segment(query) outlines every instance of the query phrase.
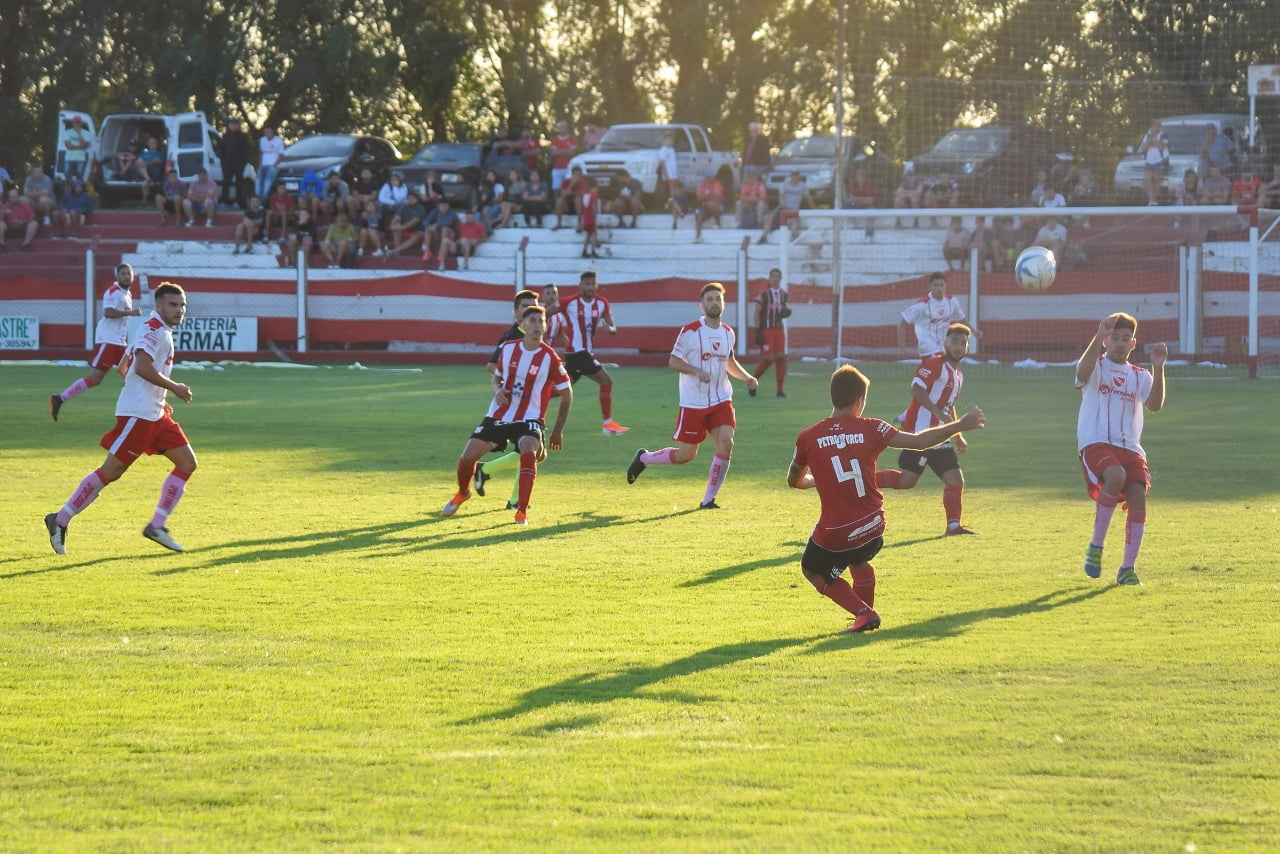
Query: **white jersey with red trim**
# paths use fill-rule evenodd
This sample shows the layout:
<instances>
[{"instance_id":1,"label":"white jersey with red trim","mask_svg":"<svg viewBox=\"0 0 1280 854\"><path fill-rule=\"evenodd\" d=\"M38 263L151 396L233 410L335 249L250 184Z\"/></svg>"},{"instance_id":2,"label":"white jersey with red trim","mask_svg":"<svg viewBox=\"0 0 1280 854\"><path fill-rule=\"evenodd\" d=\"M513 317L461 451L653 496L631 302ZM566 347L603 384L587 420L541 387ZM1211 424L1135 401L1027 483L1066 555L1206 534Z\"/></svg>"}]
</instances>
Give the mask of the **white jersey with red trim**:
<instances>
[{"instance_id":1,"label":"white jersey with red trim","mask_svg":"<svg viewBox=\"0 0 1280 854\"><path fill-rule=\"evenodd\" d=\"M964 320L965 314L958 301L950 295L945 295L939 300L934 300L931 295L927 295L909 306L901 315L902 319L909 323L913 324L917 338L919 355L924 356L942 351L947 328L951 323Z\"/></svg>"},{"instance_id":2,"label":"white jersey with red trim","mask_svg":"<svg viewBox=\"0 0 1280 854\"><path fill-rule=\"evenodd\" d=\"M710 374L710 382L703 382L696 375L681 373L679 379L680 406L694 408L707 408L732 400L732 388L727 369L729 359L733 357L736 339L733 329L727 324L721 323L717 326L709 326L704 317L685 326L679 332L672 352L673 356Z\"/></svg>"},{"instance_id":3,"label":"white jersey with red trim","mask_svg":"<svg viewBox=\"0 0 1280 854\"><path fill-rule=\"evenodd\" d=\"M561 311L569 338L569 343L565 351L570 353L581 351L593 352L593 338L604 317L611 317L609 301L597 294L594 298L588 301L579 296L572 298L565 303Z\"/></svg>"},{"instance_id":4,"label":"white jersey with red trim","mask_svg":"<svg viewBox=\"0 0 1280 854\"><path fill-rule=\"evenodd\" d=\"M117 282L113 282L104 294L102 299L104 315L98 323L95 332L95 344L128 345L128 316L110 317L105 316L105 309L112 309L123 312L131 312L133 308L131 294Z\"/></svg>"},{"instance_id":5,"label":"white jersey with red trim","mask_svg":"<svg viewBox=\"0 0 1280 854\"><path fill-rule=\"evenodd\" d=\"M929 400L944 412L954 416L954 406L963 385L963 373L940 352L923 359L912 380L911 386L925 388ZM919 432L944 423L931 411L920 404L914 397L906 411L902 427L909 432Z\"/></svg>"},{"instance_id":6,"label":"white jersey with red trim","mask_svg":"<svg viewBox=\"0 0 1280 854\"><path fill-rule=\"evenodd\" d=\"M570 386L570 381L561 359L545 341L532 351L525 346L523 339L507 341L501 345L497 371L497 375L509 398L507 405L499 405L495 399L490 406L486 416L501 422L536 420L544 422L548 404L553 391L560 391Z\"/></svg>"},{"instance_id":7,"label":"white jersey with red trim","mask_svg":"<svg viewBox=\"0 0 1280 854\"><path fill-rule=\"evenodd\" d=\"M157 371L166 378L170 376L173 364L174 348L172 330L154 310L139 329L137 339L127 350L127 371L124 384L118 398L115 414L119 416L131 416L154 422L162 417L166 404L167 390L137 375L136 352L140 350L149 354Z\"/></svg>"},{"instance_id":8,"label":"white jersey with red trim","mask_svg":"<svg viewBox=\"0 0 1280 854\"><path fill-rule=\"evenodd\" d=\"M1145 452L1140 443L1144 420L1144 406L1152 390L1153 379L1148 370L1128 362L1117 363L1102 355L1085 383L1075 383L1083 392L1077 427L1078 450L1093 444L1102 443L1127 449L1145 457Z\"/></svg>"},{"instance_id":9,"label":"white jersey with red trim","mask_svg":"<svg viewBox=\"0 0 1280 854\"><path fill-rule=\"evenodd\" d=\"M563 334L567 341L568 335L565 315L563 315L558 308L555 313L548 313L546 317L546 329L544 337L544 341L554 349L557 342Z\"/></svg>"}]
</instances>

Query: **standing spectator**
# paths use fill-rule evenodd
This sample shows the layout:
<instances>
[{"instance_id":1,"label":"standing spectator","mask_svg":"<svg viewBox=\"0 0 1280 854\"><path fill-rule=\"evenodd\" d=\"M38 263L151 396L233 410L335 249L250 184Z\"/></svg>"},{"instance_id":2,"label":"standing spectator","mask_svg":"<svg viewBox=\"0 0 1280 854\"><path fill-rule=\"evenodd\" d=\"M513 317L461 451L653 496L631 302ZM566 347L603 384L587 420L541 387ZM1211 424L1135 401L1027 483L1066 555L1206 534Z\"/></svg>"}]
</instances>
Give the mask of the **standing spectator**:
<instances>
[{"instance_id":1,"label":"standing spectator","mask_svg":"<svg viewBox=\"0 0 1280 854\"><path fill-rule=\"evenodd\" d=\"M226 206L234 205L241 208L246 207L246 201L243 196L243 174L251 156L251 142L247 134L241 129L240 120L233 117L228 120L227 127L217 146L217 152L222 165L222 174L221 203Z\"/></svg>"},{"instance_id":2,"label":"standing spectator","mask_svg":"<svg viewBox=\"0 0 1280 854\"><path fill-rule=\"evenodd\" d=\"M1059 193L1051 181L1046 181L1044 185L1040 200L1036 203L1036 207L1047 208L1065 207L1067 204L1065 197Z\"/></svg>"},{"instance_id":3,"label":"standing spectator","mask_svg":"<svg viewBox=\"0 0 1280 854\"><path fill-rule=\"evenodd\" d=\"M488 237L484 224L477 219L475 212L467 211L462 222L458 227L458 246L462 260L463 269L469 269L469 260L483 241Z\"/></svg>"},{"instance_id":4,"label":"standing spectator","mask_svg":"<svg viewBox=\"0 0 1280 854\"><path fill-rule=\"evenodd\" d=\"M384 254L384 237L381 225L381 216L376 201L368 201L357 223L359 229L358 240L357 256L365 255L368 247L373 246L370 255Z\"/></svg>"},{"instance_id":5,"label":"standing spectator","mask_svg":"<svg viewBox=\"0 0 1280 854\"><path fill-rule=\"evenodd\" d=\"M461 221L457 214L443 197L438 197L434 207L423 220L425 231L423 241L423 258L430 267L433 251L438 253L439 268L443 270L448 256L454 254L456 233Z\"/></svg>"},{"instance_id":6,"label":"standing spectator","mask_svg":"<svg viewBox=\"0 0 1280 854\"><path fill-rule=\"evenodd\" d=\"M1144 188L1146 192L1149 206L1159 205L1159 194L1165 175L1168 171L1168 144L1162 132L1162 125L1159 119L1153 119L1150 126L1139 147L1139 151L1144 157Z\"/></svg>"},{"instance_id":7,"label":"standing spectator","mask_svg":"<svg viewBox=\"0 0 1280 854\"><path fill-rule=\"evenodd\" d=\"M183 205L188 217L185 226L190 227L195 225L195 218L199 212L203 212L206 218L205 227L213 227L219 190L218 184L209 177L207 170L202 169L197 172L197 180L188 187L187 196Z\"/></svg>"},{"instance_id":8,"label":"standing spectator","mask_svg":"<svg viewBox=\"0 0 1280 854\"><path fill-rule=\"evenodd\" d=\"M155 205L159 218L159 226L166 226L168 222L167 213L172 212L176 223L184 212L184 205L187 189L186 184L179 179L176 170L168 169L164 181L156 192Z\"/></svg>"},{"instance_id":9,"label":"standing spectator","mask_svg":"<svg viewBox=\"0 0 1280 854\"><path fill-rule=\"evenodd\" d=\"M58 210L53 214L53 237L56 239L63 236L77 238L81 237L81 229L94 209L93 201L86 191L82 179L72 178L69 189L60 201ZM61 236L58 231L62 230Z\"/></svg>"},{"instance_id":10,"label":"standing spectator","mask_svg":"<svg viewBox=\"0 0 1280 854\"><path fill-rule=\"evenodd\" d=\"M326 231L325 238L320 244L321 252L331 266L352 267L355 263L358 233L344 210L339 210L336 214L333 222Z\"/></svg>"},{"instance_id":11,"label":"standing spectator","mask_svg":"<svg viewBox=\"0 0 1280 854\"><path fill-rule=\"evenodd\" d=\"M786 290L781 288L782 275L780 269L774 268L769 271L767 288L756 298L755 333L755 343L760 348L761 360L753 374L758 380L766 373L771 365L775 366L776 397L785 398L784 385L787 364L786 337L783 320L791 315ZM748 388L749 396L756 397L757 388Z\"/></svg>"},{"instance_id":12,"label":"standing spectator","mask_svg":"<svg viewBox=\"0 0 1280 854\"><path fill-rule=\"evenodd\" d=\"M586 179L587 189L581 196L579 200L580 210L580 222L579 229L584 235L582 257L599 258L597 251L601 245L598 236L598 227L600 211L600 199L596 181L593 177Z\"/></svg>"},{"instance_id":13,"label":"standing spectator","mask_svg":"<svg viewBox=\"0 0 1280 854\"><path fill-rule=\"evenodd\" d=\"M398 173L392 173L380 189L378 193L378 204L385 221L393 216L406 201L408 190L404 185L402 176Z\"/></svg>"},{"instance_id":14,"label":"standing spectator","mask_svg":"<svg viewBox=\"0 0 1280 854\"><path fill-rule=\"evenodd\" d=\"M558 194L569 175L569 162L579 149L579 142L576 136L570 133L568 121L562 119L557 122L557 135L551 139L549 146L551 161L551 186ZM559 198L557 196L557 212L560 208Z\"/></svg>"},{"instance_id":15,"label":"standing spectator","mask_svg":"<svg viewBox=\"0 0 1280 854\"><path fill-rule=\"evenodd\" d=\"M70 180L78 179L82 180L86 178L89 150L93 144L93 136L84 126L82 116L74 115L71 120L71 125L65 136L65 151L64 160L66 177Z\"/></svg>"},{"instance_id":16,"label":"standing spectator","mask_svg":"<svg viewBox=\"0 0 1280 854\"><path fill-rule=\"evenodd\" d=\"M714 173L708 172L698 186L696 192L698 207L695 219L695 242L702 242L702 227L704 222L709 219L714 219L717 228L721 227L721 217L724 201L724 188L720 181L715 177Z\"/></svg>"},{"instance_id":17,"label":"standing spectator","mask_svg":"<svg viewBox=\"0 0 1280 854\"><path fill-rule=\"evenodd\" d=\"M278 171L278 164L284 153L285 147L282 139L277 136L274 127L267 126L263 128L263 134L259 141L260 157L260 162L256 177L256 194L262 199L267 199L272 192L272 188Z\"/></svg>"},{"instance_id":18,"label":"standing spectator","mask_svg":"<svg viewBox=\"0 0 1280 854\"><path fill-rule=\"evenodd\" d=\"M752 229L761 228L768 210L767 188L759 174L754 171L748 171L745 176L741 185L735 211L736 221L740 229Z\"/></svg>"},{"instance_id":19,"label":"standing spectator","mask_svg":"<svg viewBox=\"0 0 1280 854\"><path fill-rule=\"evenodd\" d=\"M1262 206L1271 209L1280 209L1280 161L1273 165L1273 172L1271 177L1263 187L1262 194L1263 192Z\"/></svg>"},{"instance_id":20,"label":"standing spectator","mask_svg":"<svg viewBox=\"0 0 1280 854\"><path fill-rule=\"evenodd\" d=\"M757 242L761 244L767 243L769 233L789 221L793 234L798 232L798 220L795 215L804 207L811 206L811 201L802 173L793 170L787 182L783 183L779 189L778 204L768 215L764 224L762 233Z\"/></svg>"},{"instance_id":21,"label":"standing spectator","mask_svg":"<svg viewBox=\"0 0 1280 854\"><path fill-rule=\"evenodd\" d=\"M552 211L549 199L549 188L542 180L539 171L531 171L528 180L524 185L521 209L526 226L542 227L544 217Z\"/></svg>"},{"instance_id":22,"label":"standing spectator","mask_svg":"<svg viewBox=\"0 0 1280 854\"><path fill-rule=\"evenodd\" d=\"M336 170L327 176L321 196L321 208L325 217L331 221L335 220L338 212L349 213L348 205L351 193L349 185Z\"/></svg>"},{"instance_id":23,"label":"standing spectator","mask_svg":"<svg viewBox=\"0 0 1280 854\"><path fill-rule=\"evenodd\" d=\"M1228 204L1231 190L1231 185L1229 181L1223 174L1221 167L1213 163L1209 168L1209 175L1202 183L1201 197L1204 205L1223 205Z\"/></svg>"},{"instance_id":24,"label":"standing spectator","mask_svg":"<svg viewBox=\"0 0 1280 854\"><path fill-rule=\"evenodd\" d=\"M247 255L252 252L253 242L259 235L264 234L264 229L267 211L262 205L262 201L256 194L251 196L240 222L235 225L235 240L232 254L239 254L242 240L245 246L244 251Z\"/></svg>"},{"instance_id":25,"label":"standing spectator","mask_svg":"<svg viewBox=\"0 0 1280 854\"><path fill-rule=\"evenodd\" d=\"M420 244L424 227L423 223L427 215L425 208L419 201L416 193L409 191L405 198L405 202L397 211L391 220L390 227L392 238L389 248L389 255L397 255L402 251L414 245Z\"/></svg>"},{"instance_id":26,"label":"standing spectator","mask_svg":"<svg viewBox=\"0 0 1280 854\"><path fill-rule=\"evenodd\" d=\"M1211 167L1218 166L1223 176L1230 176L1235 162L1236 148L1234 140L1234 131L1227 127L1220 133L1215 125L1210 124L1206 126L1205 138L1200 151L1200 159L1199 163L1202 177L1207 177Z\"/></svg>"},{"instance_id":27,"label":"standing spectator","mask_svg":"<svg viewBox=\"0 0 1280 854\"><path fill-rule=\"evenodd\" d=\"M25 197L21 195L16 187L11 187L8 192L5 203L0 205L0 252L6 251L5 238L9 236L22 236L21 248L25 251L34 251L33 241L39 226L36 213Z\"/></svg>"},{"instance_id":28,"label":"standing spectator","mask_svg":"<svg viewBox=\"0 0 1280 854\"><path fill-rule=\"evenodd\" d=\"M297 196L298 207L308 210L312 220L318 222L320 214L323 208L323 201L325 190L325 183L314 170L309 168L304 171L299 184Z\"/></svg>"},{"instance_id":29,"label":"standing spectator","mask_svg":"<svg viewBox=\"0 0 1280 854\"><path fill-rule=\"evenodd\" d=\"M673 192L677 182L681 180L678 168L678 160L674 145L674 133L665 133L660 147L658 151L659 170L658 181L666 181L669 191Z\"/></svg>"},{"instance_id":30,"label":"standing spectator","mask_svg":"<svg viewBox=\"0 0 1280 854\"><path fill-rule=\"evenodd\" d=\"M347 208L349 216L353 222L359 219L370 200L376 204L379 189L379 185L372 170L368 167L363 167L358 178L350 187Z\"/></svg>"},{"instance_id":31,"label":"standing spectator","mask_svg":"<svg viewBox=\"0 0 1280 854\"><path fill-rule=\"evenodd\" d=\"M37 215L41 216L45 225L51 225L51 216L57 205L57 200L52 179L45 175L43 165L36 164L31 167L31 173L24 182L23 195Z\"/></svg>"},{"instance_id":32,"label":"standing spectator","mask_svg":"<svg viewBox=\"0 0 1280 854\"><path fill-rule=\"evenodd\" d=\"M162 185L166 168L166 152L161 148L159 139L152 135L148 139L145 147L134 162L135 168L143 180L142 201L145 206L151 193L156 191Z\"/></svg>"},{"instance_id":33,"label":"standing spectator","mask_svg":"<svg viewBox=\"0 0 1280 854\"><path fill-rule=\"evenodd\" d=\"M742 166L741 184L746 184L747 176L753 174L761 177L770 169L770 142L767 136L761 132L761 126L759 122L753 121L747 125L747 135L741 156Z\"/></svg>"},{"instance_id":34,"label":"standing spectator","mask_svg":"<svg viewBox=\"0 0 1280 854\"><path fill-rule=\"evenodd\" d=\"M615 184L617 193L610 205L610 212L617 216L619 229L625 227L625 218L629 213L632 219L630 228L636 228L638 216L643 210L643 193L641 183L636 179L631 177L627 169L619 169L616 175Z\"/></svg>"},{"instance_id":35,"label":"standing spectator","mask_svg":"<svg viewBox=\"0 0 1280 854\"><path fill-rule=\"evenodd\" d=\"M556 220L553 230L561 228L563 216L567 213L581 216L581 197L588 189L587 181L583 176L581 167L574 166L568 176L558 188L555 208ZM576 231L582 231L581 218Z\"/></svg>"},{"instance_id":36,"label":"standing spectator","mask_svg":"<svg viewBox=\"0 0 1280 854\"><path fill-rule=\"evenodd\" d=\"M279 239L282 244L286 240L288 226L291 221L296 202L294 196L290 194L282 183L277 183L268 200L267 207L267 214L264 231L264 242L269 241L272 223L278 220L280 227Z\"/></svg>"},{"instance_id":37,"label":"standing spectator","mask_svg":"<svg viewBox=\"0 0 1280 854\"><path fill-rule=\"evenodd\" d=\"M901 181L894 193L893 207L897 209L906 208L920 208L924 190L918 174L913 170L904 170ZM911 223L913 227L919 224L918 219L913 217ZM904 225L903 220L899 220L899 225Z\"/></svg>"},{"instance_id":38,"label":"standing spectator","mask_svg":"<svg viewBox=\"0 0 1280 854\"><path fill-rule=\"evenodd\" d=\"M288 256L292 261L292 266L300 266L302 257L309 256L317 241L317 227L314 219L306 208L298 208L295 213L291 228L287 237L287 246Z\"/></svg>"},{"instance_id":39,"label":"standing spectator","mask_svg":"<svg viewBox=\"0 0 1280 854\"><path fill-rule=\"evenodd\" d=\"M946 293L946 278L943 272L934 272L930 277L928 294L910 305L901 314L897 329L897 342L900 353L905 357L907 353L906 330L913 326L917 341L917 354L922 357L942 351L947 329L951 324L965 319L964 310L955 298Z\"/></svg>"},{"instance_id":40,"label":"standing spectator","mask_svg":"<svg viewBox=\"0 0 1280 854\"><path fill-rule=\"evenodd\" d=\"M524 126L521 130L519 145L525 169L531 173L541 168L542 150L541 141L536 137L528 126Z\"/></svg>"},{"instance_id":41,"label":"standing spectator","mask_svg":"<svg viewBox=\"0 0 1280 854\"><path fill-rule=\"evenodd\" d=\"M600 125L598 119L593 118L587 120L582 142L584 151L594 151L598 146L606 131L606 128Z\"/></svg>"},{"instance_id":42,"label":"standing spectator","mask_svg":"<svg viewBox=\"0 0 1280 854\"><path fill-rule=\"evenodd\" d=\"M971 241L971 233L963 227L962 217L952 216L950 223L950 227L945 234L942 245L942 253L948 269L964 269L969 258Z\"/></svg>"}]
</instances>

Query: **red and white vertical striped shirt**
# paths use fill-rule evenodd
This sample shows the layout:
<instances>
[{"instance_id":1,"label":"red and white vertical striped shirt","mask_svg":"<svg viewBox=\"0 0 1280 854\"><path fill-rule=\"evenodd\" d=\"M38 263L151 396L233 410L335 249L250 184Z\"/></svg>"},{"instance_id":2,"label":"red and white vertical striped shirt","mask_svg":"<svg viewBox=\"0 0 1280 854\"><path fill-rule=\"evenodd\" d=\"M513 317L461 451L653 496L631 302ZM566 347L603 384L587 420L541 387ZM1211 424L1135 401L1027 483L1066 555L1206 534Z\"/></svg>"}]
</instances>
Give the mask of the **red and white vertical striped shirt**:
<instances>
[{"instance_id":1,"label":"red and white vertical striped shirt","mask_svg":"<svg viewBox=\"0 0 1280 854\"><path fill-rule=\"evenodd\" d=\"M553 392L570 387L570 381L561 359L546 342L532 350L527 349L522 339L505 342L500 348L497 375L509 398L507 405L499 405L496 401L492 401L486 416L501 422L536 420L544 423L547 406Z\"/></svg>"},{"instance_id":2,"label":"red and white vertical striped shirt","mask_svg":"<svg viewBox=\"0 0 1280 854\"><path fill-rule=\"evenodd\" d=\"M565 320L569 341L567 352L593 351L593 338L604 317L611 316L609 302L597 294L591 301L585 300L580 296L573 297L565 303L561 311Z\"/></svg>"},{"instance_id":3,"label":"red and white vertical striped shirt","mask_svg":"<svg viewBox=\"0 0 1280 854\"><path fill-rule=\"evenodd\" d=\"M1078 449L1082 450L1090 444L1103 443L1133 451L1145 457L1145 452L1140 443L1144 422L1144 407L1153 387L1153 376L1146 369L1128 362L1117 363L1104 356L1098 359L1094 370L1084 384L1077 384L1083 394L1078 420Z\"/></svg>"},{"instance_id":4,"label":"red and white vertical striped shirt","mask_svg":"<svg viewBox=\"0 0 1280 854\"><path fill-rule=\"evenodd\" d=\"M953 413L955 403L963 385L963 375L957 366L953 366L942 352L923 359L910 384L926 389L928 399L945 413ZM904 429L910 432L920 432L946 422L937 418L934 413L922 406L913 398L904 418Z\"/></svg>"}]
</instances>

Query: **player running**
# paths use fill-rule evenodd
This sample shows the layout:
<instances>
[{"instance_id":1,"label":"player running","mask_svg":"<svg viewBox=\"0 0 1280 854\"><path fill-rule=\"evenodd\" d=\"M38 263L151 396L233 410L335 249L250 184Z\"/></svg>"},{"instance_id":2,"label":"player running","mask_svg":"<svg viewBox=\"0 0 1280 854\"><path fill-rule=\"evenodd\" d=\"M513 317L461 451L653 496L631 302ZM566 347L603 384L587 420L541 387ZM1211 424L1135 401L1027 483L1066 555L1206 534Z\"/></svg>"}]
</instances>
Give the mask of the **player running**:
<instances>
[{"instance_id":1,"label":"player running","mask_svg":"<svg viewBox=\"0 0 1280 854\"><path fill-rule=\"evenodd\" d=\"M141 316L141 309L133 307L130 290L134 277L133 269L129 264L121 263L115 269L115 280L103 294L103 316L95 329L95 349L88 362L91 369L88 375L76 381L61 393L49 396L51 418L56 422L63 403L99 384L107 372L122 362L128 341L128 317Z\"/></svg>"},{"instance_id":2,"label":"player running","mask_svg":"<svg viewBox=\"0 0 1280 854\"><path fill-rule=\"evenodd\" d=\"M802 572L815 588L855 617L847 632L871 631L879 627L882 619L874 609L876 578L871 561L882 548L885 525L882 497L876 486L876 459L888 447L919 450L933 447L964 430L981 429L986 425L981 409L974 408L959 420L951 420L916 433L900 431L883 420L863 417L870 381L852 365L843 365L831 376L830 393L833 409L831 416L800 433L786 479L789 486L799 489L817 488L822 511L802 558ZM841 577L846 568L851 568L852 586Z\"/></svg>"},{"instance_id":3,"label":"player running","mask_svg":"<svg viewBox=\"0 0 1280 854\"><path fill-rule=\"evenodd\" d=\"M648 466L662 464L684 464L694 459L700 445L710 433L715 447L715 453L709 470L707 488L699 509L721 509L715 500L729 470L737 418L732 403L732 388L729 375L745 381L749 389L755 389L759 382L739 364L734 354L735 338L733 329L720 321L724 308L724 286L714 281L703 287L700 296L704 316L680 329L668 366L679 373L680 408L674 438L679 445L652 452L642 448L637 451L627 471L627 483L633 483Z\"/></svg>"},{"instance_id":4,"label":"player running","mask_svg":"<svg viewBox=\"0 0 1280 854\"><path fill-rule=\"evenodd\" d=\"M536 476L538 459L545 456L546 449L561 451L563 432L572 402L572 387L560 358L543 340L546 322L542 306L530 305L523 310L518 321L525 332L523 339L508 341L500 346L494 384L494 396L486 415L464 447L457 466L458 491L442 510L442 516L452 516L469 498L477 461L488 452L504 450L509 442L514 443L520 454L519 493L514 522L526 526L530 496ZM554 391L560 398L557 419L548 442L544 442L546 408Z\"/></svg>"},{"instance_id":5,"label":"player running","mask_svg":"<svg viewBox=\"0 0 1280 854\"><path fill-rule=\"evenodd\" d=\"M1079 453L1089 494L1096 502L1093 536L1086 551L1084 571L1091 578L1099 578L1106 535L1116 506L1123 501L1127 507L1124 552L1116 583L1123 585L1141 585L1135 568L1144 533L1150 476L1141 442L1144 419L1143 407L1157 413L1165 403L1165 366L1168 354L1166 343L1153 345L1151 372L1128 362L1136 344L1137 319L1125 313L1113 313L1101 321L1097 332L1076 364L1075 387L1083 392L1077 427Z\"/></svg>"},{"instance_id":6,"label":"player running","mask_svg":"<svg viewBox=\"0 0 1280 854\"><path fill-rule=\"evenodd\" d=\"M630 430L612 419L612 377L593 354L593 338L601 322L612 336L617 332L608 300L598 295L597 277L595 271L586 271L580 275L580 293L566 302L561 310L569 342L565 364L574 385L581 376L587 376L599 385L599 403L603 419L602 432L606 435L618 435Z\"/></svg>"},{"instance_id":7,"label":"player running","mask_svg":"<svg viewBox=\"0 0 1280 854\"><path fill-rule=\"evenodd\" d=\"M963 385L962 361L968 352L971 330L964 323L952 323L948 328L940 352L924 358L910 383L912 400L902 420L904 429L919 432L948 422L954 418L955 404ZM876 474L876 486L881 488L909 490L916 485L925 466L929 466L944 484L942 501L946 519L945 536L976 534L961 523L964 480L957 455L965 452L967 444L963 434L956 434L953 439L923 451L905 450L899 456L898 469L879 470Z\"/></svg>"},{"instance_id":8,"label":"player running","mask_svg":"<svg viewBox=\"0 0 1280 854\"><path fill-rule=\"evenodd\" d=\"M150 523L143 530L143 536L171 550L181 552L185 549L172 538L166 525L167 519L184 493L185 487L197 464L193 450L181 427L172 417L172 409L165 398L170 391L186 402L191 402L193 395L189 386L170 380L174 350L171 330L182 322L187 308L186 294L180 286L166 281L155 290L155 309L143 323L136 342L127 351L127 373L116 407L116 425L99 443L109 452L103 464L84 478L60 511L46 515L44 520L54 552L64 555L67 530L71 518L88 507L105 487L118 479L143 454L163 454L174 463L174 468L163 483L159 501Z\"/></svg>"}]
</instances>

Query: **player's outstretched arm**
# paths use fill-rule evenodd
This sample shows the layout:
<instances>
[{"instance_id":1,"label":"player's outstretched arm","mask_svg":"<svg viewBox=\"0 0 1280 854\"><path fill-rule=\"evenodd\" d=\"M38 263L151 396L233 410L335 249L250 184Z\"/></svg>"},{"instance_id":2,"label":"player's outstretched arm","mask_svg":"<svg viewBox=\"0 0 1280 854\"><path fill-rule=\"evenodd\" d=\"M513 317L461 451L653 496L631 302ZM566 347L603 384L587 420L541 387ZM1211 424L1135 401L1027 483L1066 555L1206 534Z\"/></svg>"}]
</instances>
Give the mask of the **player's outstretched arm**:
<instances>
[{"instance_id":1,"label":"player's outstretched arm","mask_svg":"<svg viewBox=\"0 0 1280 854\"><path fill-rule=\"evenodd\" d=\"M1153 345L1152 354L1152 373L1153 381L1151 390L1146 402L1147 409L1152 412L1158 412L1163 408L1166 393L1165 370L1168 354L1168 347L1163 341Z\"/></svg>"},{"instance_id":2,"label":"player's outstretched arm","mask_svg":"<svg viewBox=\"0 0 1280 854\"><path fill-rule=\"evenodd\" d=\"M889 441L889 447L913 450L924 450L935 446L961 432L985 427L985 416L980 408L975 407L959 419L916 433L898 432Z\"/></svg>"},{"instance_id":3,"label":"player's outstretched arm","mask_svg":"<svg viewBox=\"0 0 1280 854\"><path fill-rule=\"evenodd\" d=\"M1115 315L1109 315L1100 322L1098 330L1077 361L1075 374L1077 388L1085 385L1095 369L1097 360L1101 357L1105 340L1115 326Z\"/></svg>"},{"instance_id":4,"label":"player's outstretched arm","mask_svg":"<svg viewBox=\"0 0 1280 854\"><path fill-rule=\"evenodd\" d=\"M134 351L135 374L153 384L172 392L185 402L191 402L193 394L190 388L185 384L175 382L161 374L154 364L153 356L142 349Z\"/></svg>"},{"instance_id":5,"label":"player's outstretched arm","mask_svg":"<svg viewBox=\"0 0 1280 854\"><path fill-rule=\"evenodd\" d=\"M551 451L560 451L563 447L563 431L567 423L572 403L572 387L568 386L558 391L559 403L557 417L548 443Z\"/></svg>"}]
</instances>

